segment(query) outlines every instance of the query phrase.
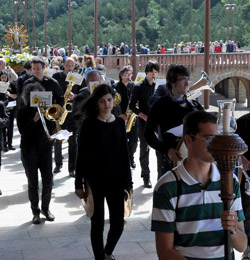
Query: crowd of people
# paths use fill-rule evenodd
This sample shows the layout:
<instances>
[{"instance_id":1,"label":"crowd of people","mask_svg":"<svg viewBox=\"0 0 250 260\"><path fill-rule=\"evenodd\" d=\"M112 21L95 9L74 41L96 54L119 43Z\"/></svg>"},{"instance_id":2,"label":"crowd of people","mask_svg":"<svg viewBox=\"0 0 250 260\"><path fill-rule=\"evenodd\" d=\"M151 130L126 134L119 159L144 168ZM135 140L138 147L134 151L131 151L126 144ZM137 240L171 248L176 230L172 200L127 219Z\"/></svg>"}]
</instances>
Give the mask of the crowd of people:
<instances>
[{"instance_id":1,"label":"crowd of people","mask_svg":"<svg viewBox=\"0 0 250 260\"><path fill-rule=\"evenodd\" d=\"M249 215L247 204L249 195L245 198L244 183L241 192L238 180L234 175L233 188L237 198L232 202L229 210L223 210L219 195L221 181L219 172L211 154L205 148L217 133L216 119L212 114L205 112L199 101L186 98L190 80L190 71L183 65L170 65L166 75L167 84L155 87L160 67L156 60L149 60L145 67L145 77L138 85L132 82L133 68L129 65L125 66L119 71L119 81L107 77L105 68L100 57L95 59L89 53L81 56L76 45L72 55L68 58L66 49L53 47L49 50L50 54L47 58L37 55L25 63L23 72L17 75L14 70L7 66L4 58L0 58L0 81L10 82L7 91L0 96L0 145L6 153L9 149L17 149L12 145L13 125L15 115L20 136L21 159L28 182L28 194L33 215L32 224L41 224L40 214L44 215L47 221L54 221L55 217L50 210L51 193L53 188L53 174L58 174L61 170L63 162L61 141L52 140L44 128L44 119L50 134L56 131L56 118L43 117L46 108L37 108L32 106L30 97L33 91L52 91L53 108L64 107L65 102L69 102L72 108L61 127L72 133L68 140L68 167L69 177L75 178L75 193L81 199L86 199L91 188L94 204L94 212L91 218L91 242L94 255L96 260L115 259L112 253L123 232L124 220L124 202L126 194L133 192L133 181L131 172L136 166L134 156L139 140L139 161L144 188L151 189L152 185L150 177L149 156L150 147L156 150L158 176L158 180L153 193L152 229L156 234L156 248L159 259L223 259L224 229L231 231L232 247L242 252L250 259L247 237L249 232L248 221L244 219ZM83 77L82 84L76 84L68 91L69 83L66 78L69 72L75 72ZM109 209L110 227L104 244L104 202L105 198ZM178 149L182 137L188 150L188 155L185 159ZM170 130L183 124L183 137L174 135ZM40 171L42 181L42 189L41 204L39 200L39 188L38 175ZM245 169L250 170L249 157L247 153L243 157ZM238 130L240 135L249 143L248 135L244 135L244 123ZM46 75L45 71L50 68L54 71L52 77ZM163 53L165 49L163 45L159 45L159 52ZM16 101L16 106L7 107L12 101ZM52 158L53 151L55 163L54 170ZM92 90L92 84L97 82L97 86ZM128 51L124 42L124 54ZM244 200L242 209L241 194ZM246 236L243 222L246 226Z\"/></svg>"},{"instance_id":2,"label":"crowd of people","mask_svg":"<svg viewBox=\"0 0 250 260\"><path fill-rule=\"evenodd\" d=\"M202 41L194 42L181 41L180 43L175 43L173 47L169 46L165 46L164 44L158 44L157 49L153 49L148 45L142 44L136 45L136 53L141 54L165 54L178 53L176 54L185 53L204 53L204 44ZM126 42L121 42L120 45L114 43L102 44L101 46L97 46L97 55L131 55L132 49L132 45L130 45ZM210 42L210 53L219 53L234 52L238 51L241 47L240 42L231 40L225 41L222 40ZM69 45L66 48L54 45L53 47L47 46L47 57L60 56L67 56L69 49ZM71 52L79 56L84 54L89 55L93 52L88 45L83 46L80 51L77 45L72 45ZM39 47L34 53L34 55L41 55L45 53L45 49L41 50Z\"/></svg>"}]
</instances>

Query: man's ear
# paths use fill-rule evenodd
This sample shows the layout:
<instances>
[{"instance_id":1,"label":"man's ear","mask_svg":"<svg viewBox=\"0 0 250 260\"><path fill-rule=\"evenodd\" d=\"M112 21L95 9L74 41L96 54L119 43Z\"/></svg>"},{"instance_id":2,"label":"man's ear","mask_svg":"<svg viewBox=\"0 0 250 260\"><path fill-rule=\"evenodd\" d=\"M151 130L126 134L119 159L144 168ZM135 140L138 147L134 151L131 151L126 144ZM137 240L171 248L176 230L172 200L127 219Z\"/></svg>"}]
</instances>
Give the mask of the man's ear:
<instances>
[{"instance_id":1,"label":"man's ear","mask_svg":"<svg viewBox=\"0 0 250 260\"><path fill-rule=\"evenodd\" d=\"M187 147L191 144L193 140L192 139L189 135L185 135L184 140L185 143Z\"/></svg>"}]
</instances>

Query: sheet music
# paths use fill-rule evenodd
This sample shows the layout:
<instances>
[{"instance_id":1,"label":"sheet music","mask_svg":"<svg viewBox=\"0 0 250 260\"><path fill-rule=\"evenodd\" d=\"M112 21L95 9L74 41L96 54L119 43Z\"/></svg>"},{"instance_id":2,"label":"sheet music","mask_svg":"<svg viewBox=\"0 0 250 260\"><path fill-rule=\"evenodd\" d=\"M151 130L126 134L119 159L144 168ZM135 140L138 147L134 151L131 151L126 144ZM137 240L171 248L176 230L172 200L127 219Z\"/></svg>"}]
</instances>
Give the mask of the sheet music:
<instances>
[{"instance_id":1,"label":"sheet music","mask_svg":"<svg viewBox=\"0 0 250 260\"><path fill-rule=\"evenodd\" d=\"M183 124L182 124L178 126L170 129L166 132L169 133L170 133L178 137L182 137L183 135Z\"/></svg>"}]
</instances>

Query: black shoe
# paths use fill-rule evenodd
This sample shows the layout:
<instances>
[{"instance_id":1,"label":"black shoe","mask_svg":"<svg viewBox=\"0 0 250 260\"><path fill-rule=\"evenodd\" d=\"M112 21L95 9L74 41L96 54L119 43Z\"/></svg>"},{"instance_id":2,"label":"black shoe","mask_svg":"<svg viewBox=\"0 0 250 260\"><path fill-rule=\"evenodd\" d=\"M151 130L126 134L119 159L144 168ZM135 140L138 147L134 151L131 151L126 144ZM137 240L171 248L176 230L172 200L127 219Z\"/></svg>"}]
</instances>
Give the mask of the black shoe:
<instances>
[{"instance_id":1,"label":"black shoe","mask_svg":"<svg viewBox=\"0 0 250 260\"><path fill-rule=\"evenodd\" d=\"M74 171L69 171L69 176L75 178L75 171L73 170Z\"/></svg>"},{"instance_id":2,"label":"black shoe","mask_svg":"<svg viewBox=\"0 0 250 260\"><path fill-rule=\"evenodd\" d=\"M8 148L10 150L16 150L16 148L11 145L9 145Z\"/></svg>"},{"instance_id":3,"label":"black shoe","mask_svg":"<svg viewBox=\"0 0 250 260\"><path fill-rule=\"evenodd\" d=\"M105 254L105 260L115 260L115 257L113 255L107 256L109 255Z\"/></svg>"},{"instance_id":4,"label":"black shoe","mask_svg":"<svg viewBox=\"0 0 250 260\"><path fill-rule=\"evenodd\" d=\"M41 222L40 215L38 214L34 214L32 221L33 224L40 224Z\"/></svg>"},{"instance_id":5,"label":"black shoe","mask_svg":"<svg viewBox=\"0 0 250 260\"><path fill-rule=\"evenodd\" d=\"M54 221L55 217L49 210L45 211L41 210L41 214L43 214L46 218L46 220L50 221Z\"/></svg>"},{"instance_id":6,"label":"black shoe","mask_svg":"<svg viewBox=\"0 0 250 260\"><path fill-rule=\"evenodd\" d=\"M144 187L147 188L152 188L152 185L150 179L144 179Z\"/></svg>"},{"instance_id":7,"label":"black shoe","mask_svg":"<svg viewBox=\"0 0 250 260\"><path fill-rule=\"evenodd\" d=\"M62 166L56 166L53 171L53 173L57 173L61 172L61 170Z\"/></svg>"},{"instance_id":8,"label":"black shoe","mask_svg":"<svg viewBox=\"0 0 250 260\"><path fill-rule=\"evenodd\" d=\"M136 163L133 161L131 161L131 165L130 163L132 169L135 169L136 167Z\"/></svg>"},{"instance_id":9,"label":"black shoe","mask_svg":"<svg viewBox=\"0 0 250 260\"><path fill-rule=\"evenodd\" d=\"M2 191L0 189L0 195L2 195Z\"/></svg>"},{"instance_id":10,"label":"black shoe","mask_svg":"<svg viewBox=\"0 0 250 260\"><path fill-rule=\"evenodd\" d=\"M9 150L7 146L4 146L3 150L4 152L8 152Z\"/></svg>"}]
</instances>

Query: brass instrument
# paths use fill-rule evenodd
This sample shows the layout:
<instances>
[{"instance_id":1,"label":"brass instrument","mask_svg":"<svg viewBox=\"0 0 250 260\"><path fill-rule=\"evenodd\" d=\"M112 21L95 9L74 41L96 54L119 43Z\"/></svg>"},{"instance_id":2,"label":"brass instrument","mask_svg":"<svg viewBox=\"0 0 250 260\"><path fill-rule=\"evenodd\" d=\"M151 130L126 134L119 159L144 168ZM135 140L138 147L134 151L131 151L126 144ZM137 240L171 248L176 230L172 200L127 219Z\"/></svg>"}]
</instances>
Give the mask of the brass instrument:
<instances>
[{"instance_id":1,"label":"brass instrument","mask_svg":"<svg viewBox=\"0 0 250 260\"><path fill-rule=\"evenodd\" d=\"M189 92L187 94L187 98L190 99L194 99L198 97L202 94L201 91L202 90L209 90L214 93L215 92L214 85L212 84L210 79L206 72L203 71L202 70L200 79L193 84L189 89Z\"/></svg>"},{"instance_id":2,"label":"brass instrument","mask_svg":"<svg viewBox=\"0 0 250 260\"><path fill-rule=\"evenodd\" d=\"M61 130L60 124L61 125L64 123L68 113L71 112L72 112L72 105L69 101L69 99L68 97L72 90L73 84L74 83L69 83L65 92L64 97L64 105L63 107L58 104L53 104L47 108L45 112L45 116L48 120L55 121L56 123L57 132Z\"/></svg>"},{"instance_id":3,"label":"brass instrument","mask_svg":"<svg viewBox=\"0 0 250 260\"><path fill-rule=\"evenodd\" d=\"M64 94L64 101L63 112L59 120L59 124L62 125L64 123L68 113L71 112L72 112L72 104L73 103L69 102L69 94L71 93L73 85L72 81L71 83L69 83L66 90Z\"/></svg>"},{"instance_id":4,"label":"brass instrument","mask_svg":"<svg viewBox=\"0 0 250 260\"><path fill-rule=\"evenodd\" d=\"M117 92L116 91L114 98L113 105L114 107L118 106L121 102L121 95Z\"/></svg>"},{"instance_id":5,"label":"brass instrument","mask_svg":"<svg viewBox=\"0 0 250 260\"><path fill-rule=\"evenodd\" d=\"M126 112L127 119L126 122L126 133L129 133L131 130L132 126L134 126L137 115L135 113L134 114L132 110L128 108Z\"/></svg>"}]
</instances>

